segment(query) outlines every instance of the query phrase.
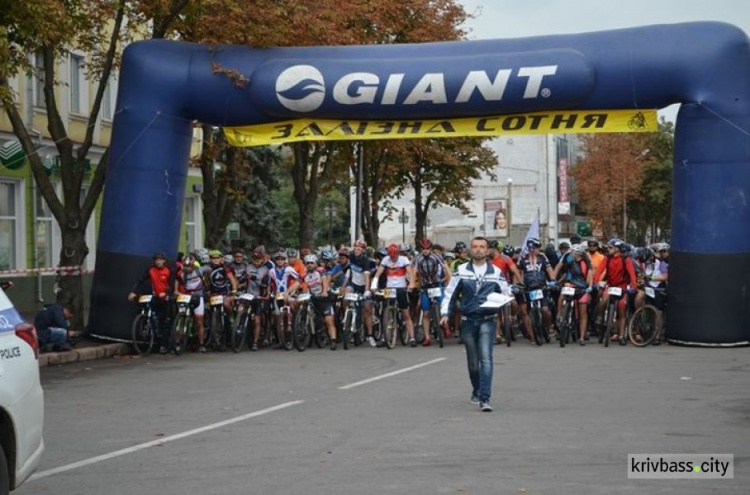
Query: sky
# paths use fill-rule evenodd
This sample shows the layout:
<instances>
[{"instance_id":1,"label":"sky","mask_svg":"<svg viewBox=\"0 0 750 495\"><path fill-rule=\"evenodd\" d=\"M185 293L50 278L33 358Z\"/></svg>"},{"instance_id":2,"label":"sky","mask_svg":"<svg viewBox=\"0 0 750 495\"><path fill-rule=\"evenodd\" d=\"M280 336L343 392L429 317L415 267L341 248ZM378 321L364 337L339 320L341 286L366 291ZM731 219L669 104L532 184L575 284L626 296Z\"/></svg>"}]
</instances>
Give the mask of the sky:
<instances>
[{"instance_id":1,"label":"sky","mask_svg":"<svg viewBox=\"0 0 750 495\"><path fill-rule=\"evenodd\" d=\"M727 22L736 25L750 35L750 2L746 0L458 0L468 12L477 17L468 21L465 27L469 30L468 39L500 39L588 32L649 25L711 20ZM672 105L659 113L674 123L679 105Z\"/></svg>"}]
</instances>

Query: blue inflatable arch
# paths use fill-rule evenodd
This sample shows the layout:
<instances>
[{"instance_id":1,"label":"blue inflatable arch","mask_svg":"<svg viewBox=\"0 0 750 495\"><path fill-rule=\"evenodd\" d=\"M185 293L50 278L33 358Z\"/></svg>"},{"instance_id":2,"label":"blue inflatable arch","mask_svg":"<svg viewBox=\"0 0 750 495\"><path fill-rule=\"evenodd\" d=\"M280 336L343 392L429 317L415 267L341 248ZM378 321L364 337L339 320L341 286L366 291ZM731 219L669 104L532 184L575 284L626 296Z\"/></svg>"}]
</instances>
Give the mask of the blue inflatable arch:
<instances>
[{"instance_id":1,"label":"blue inflatable arch","mask_svg":"<svg viewBox=\"0 0 750 495\"><path fill-rule=\"evenodd\" d=\"M180 229L193 120L218 126L251 125L295 118L408 119L491 115L539 110L659 108L681 102L676 128L668 337L675 342L708 345L743 345L750 341L750 99L750 43L742 30L727 24L706 22L652 26L592 33L505 40L467 41L430 44L254 49L242 46L209 46L156 40L134 43L126 49L123 60L103 206L89 325L93 335L116 339L128 339L133 312L124 299L136 274L149 264L153 251L162 250L175 257ZM228 77L212 73L212 62L237 71L250 82L240 89ZM424 84L438 76L446 88L442 96Z\"/></svg>"}]
</instances>

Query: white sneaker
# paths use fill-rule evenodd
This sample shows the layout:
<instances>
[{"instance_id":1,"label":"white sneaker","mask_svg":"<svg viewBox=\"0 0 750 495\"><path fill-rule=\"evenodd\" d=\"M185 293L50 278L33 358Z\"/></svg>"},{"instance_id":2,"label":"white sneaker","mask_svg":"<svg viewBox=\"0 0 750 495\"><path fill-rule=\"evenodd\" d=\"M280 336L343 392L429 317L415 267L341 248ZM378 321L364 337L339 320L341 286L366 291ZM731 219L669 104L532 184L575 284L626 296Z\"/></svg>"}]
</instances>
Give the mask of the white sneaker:
<instances>
[{"instance_id":1,"label":"white sneaker","mask_svg":"<svg viewBox=\"0 0 750 495\"><path fill-rule=\"evenodd\" d=\"M367 337L367 341L371 347L375 347L377 345L375 340L371 335Z\"/></svg>"},{"instance_id":2,"label":"white sneaker","mask_svg":"<svg viewBox=\"0 0 750 495\"><path fill-rule=\"evenodd\" d=\"M494 410L493 409L490 404L486 402L482 402L480 405L480 411L485 412L491 412Z\"/></svg>"}]
</instances>

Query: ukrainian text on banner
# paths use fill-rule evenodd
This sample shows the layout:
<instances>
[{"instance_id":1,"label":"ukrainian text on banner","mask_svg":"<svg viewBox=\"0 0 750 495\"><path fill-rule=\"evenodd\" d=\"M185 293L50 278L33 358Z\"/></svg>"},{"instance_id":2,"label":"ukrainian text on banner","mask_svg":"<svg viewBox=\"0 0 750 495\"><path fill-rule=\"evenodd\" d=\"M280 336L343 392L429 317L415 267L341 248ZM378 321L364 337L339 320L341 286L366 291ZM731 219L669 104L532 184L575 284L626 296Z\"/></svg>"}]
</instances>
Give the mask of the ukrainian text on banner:
<instances>
[{"instance_id":1,"label":"ukrainian text on banner","mask_svg":"<svg viewBox=\"0 0 750 495\"><path fill-rule=\"evenodd\" d=\"M565 133L640 132L655 132L658 128L656 110L598 110L576 111L571 110L495 116L401 121L366 120L302 119L248 126L224 128L225 135L232 146L245 147L308 141L368 140L424 138L477 137L490 137L506 135Z\"/></svg>"}]
</instances>

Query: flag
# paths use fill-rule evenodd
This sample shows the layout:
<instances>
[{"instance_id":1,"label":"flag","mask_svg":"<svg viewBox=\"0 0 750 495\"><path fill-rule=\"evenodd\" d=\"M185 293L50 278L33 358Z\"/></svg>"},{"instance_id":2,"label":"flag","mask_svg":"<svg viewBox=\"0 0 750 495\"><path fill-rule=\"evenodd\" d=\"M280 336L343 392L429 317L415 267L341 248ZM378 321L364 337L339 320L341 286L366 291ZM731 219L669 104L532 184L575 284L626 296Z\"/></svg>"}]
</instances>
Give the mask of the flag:
<instances>
[{"instance_id":1,"label":"flag","mask_svg":"<svg viewBox=\"0 0 750 495\"><path fill-rule=\"evenodd\" d=\"M527 254L528 254L527 241L532 238L540 239L540 220L539 213L532 222L521 247L521 258Z\"/></svg>"}]
</instances>

